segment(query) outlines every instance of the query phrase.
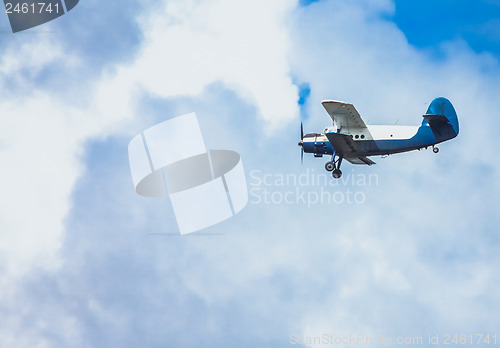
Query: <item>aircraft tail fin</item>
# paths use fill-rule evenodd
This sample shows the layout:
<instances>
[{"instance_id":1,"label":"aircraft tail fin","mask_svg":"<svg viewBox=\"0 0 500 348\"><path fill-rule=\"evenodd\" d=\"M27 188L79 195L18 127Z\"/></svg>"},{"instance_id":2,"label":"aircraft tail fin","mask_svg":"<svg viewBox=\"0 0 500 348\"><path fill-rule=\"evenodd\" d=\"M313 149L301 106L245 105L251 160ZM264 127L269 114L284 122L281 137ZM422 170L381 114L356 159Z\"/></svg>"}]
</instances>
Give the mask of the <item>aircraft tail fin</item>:
<instances>
[{"instance_id":1,"label":"aircraft tail fin","mask_svg":"<svg viewBox=\"0 0 500 348\"><path fill-rule=\"evenodd\" d=\"M423 117L422 126L430 126L432 131L438 140L450 139L456 137L459 132L459 126L457 114L453 106L449 100L442 97L440 97L433 100L426 113Z\"/></svg>"}]
</instances>

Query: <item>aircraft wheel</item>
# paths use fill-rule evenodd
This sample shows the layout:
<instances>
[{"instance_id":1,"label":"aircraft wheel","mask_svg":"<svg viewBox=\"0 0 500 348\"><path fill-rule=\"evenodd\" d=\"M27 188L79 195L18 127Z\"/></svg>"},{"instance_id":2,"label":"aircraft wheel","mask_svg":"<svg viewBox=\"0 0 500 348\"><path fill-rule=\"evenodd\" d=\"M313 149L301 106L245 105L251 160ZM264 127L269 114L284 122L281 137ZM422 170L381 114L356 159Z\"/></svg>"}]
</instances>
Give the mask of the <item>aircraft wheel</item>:
<instances>
[{"instance_id":1,"label":"aircraft wheel","mask_svg":"<svg viewBox=\"0 0 500 348\"><path fill-rule=\"evenodd\" d=\"M328 171L333 171L335 167L333 162L330 161L325 164L325 169Z\"/></svg>"},{"instance_id":2,"label":"aircraft wheel","mask_svg":"<svg viewBox=\"0 0 500 348\"><path fill-rule=\"evenodd\" d=\"M439 148L435 147L433 147L433 151L434 153L438 153L439 152Z\"/></svg>"},{"instance_id":3,"label":"aircraft wheel","mask_svg":"<svg viewBox=\"0 0 500 348\"><path fill-rule=\"evenodd\" d=\"M342 176L342 173L340 169L335 169L332 173L333 178L338 179Z\"/></svg>"}]
</instances>

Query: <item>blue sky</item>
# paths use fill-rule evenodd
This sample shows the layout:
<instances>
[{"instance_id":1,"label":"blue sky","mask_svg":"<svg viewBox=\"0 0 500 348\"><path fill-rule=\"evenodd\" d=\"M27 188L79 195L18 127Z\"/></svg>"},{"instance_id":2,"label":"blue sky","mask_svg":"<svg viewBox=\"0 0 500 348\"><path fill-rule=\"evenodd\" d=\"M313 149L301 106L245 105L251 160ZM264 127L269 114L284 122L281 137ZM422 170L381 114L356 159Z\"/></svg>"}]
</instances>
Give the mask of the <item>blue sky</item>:
<instances>
[{"instance_id":1,"label":"blue sky","mask_svg":"<svg viewBox=\"0 0 500 348\"><path fill-rule=\"evenodd\" d=\"M444 1L421 1L417 4L406 1L396 1L396 10L392 19L405 34L410 44L423 48L435 49L442 41L448 41L460 39L465 41L475 52L488 52L496 55L500 54L500 38L498 30L498 19L500 12L500 3L496 1L460 1Z\"/></svg>"},{"instance_id":2,"label":"blue sky","mask_svg":"<svg viewBox=\"0 0 500 348\"><path fill-rule=\"evenodd\" d=\"M500 6L496 1L352 1L276 2L219 0L106 3L86 0L57 20L25 33L10 34L6 15L2 22L0 83L3 93L0 138L2 193L0 200L0 346L10 347L202 347L290 347L290 337L366 334L375 337L424 337L449 334L496 334L498 338L499 283L498 182L499 166L495 160L499 143L494 126L498 111L500 30L495 25ZM231 149L241 154L251 195L248 206L234 217L199 233L180 237L169 200L145 198L134 193L127 156L127 144L139 132L166 119L195 110L208 149ZM344 180L332 185L280 183L282 175L322 178L325 160L306 155L302 167L297 144L301 119L306 132L318 132L330 121L320 102L325 98L351 101L369 124L418 124L429 103L437 96L449 97L458 112L461 134L455 139L441 145L437 156L428 150L374 159L376 166L366 167L343 164ZM347 198L348 191L364 198L361 203L259 201L265 189L278 198L291 191ZM265 174L273 182L259 185ZM367 184L357 181L369 177L377 179Z\"/></svg>"}]
</instances>

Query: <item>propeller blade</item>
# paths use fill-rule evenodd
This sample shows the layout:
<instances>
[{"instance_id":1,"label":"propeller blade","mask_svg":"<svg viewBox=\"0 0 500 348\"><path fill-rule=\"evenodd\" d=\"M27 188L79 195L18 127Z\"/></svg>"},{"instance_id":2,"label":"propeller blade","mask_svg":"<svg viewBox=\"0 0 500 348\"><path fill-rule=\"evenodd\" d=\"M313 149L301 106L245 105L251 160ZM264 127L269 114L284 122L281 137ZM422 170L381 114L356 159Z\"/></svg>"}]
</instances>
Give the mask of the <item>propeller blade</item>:
<instances>
[{"instance_id":1,"label":"propeller blade","mask_svg":"<svg viewBox=\"0 0 500 348\"><path fill-rule=\"evenodd\" d=\"M303 124L301 121L301 135L300 133L301 139L298 144L301 148L301 166L303 163L303 154L304 156L303 141L304 135L303 128Z\"/></svg>"}]
</instances>

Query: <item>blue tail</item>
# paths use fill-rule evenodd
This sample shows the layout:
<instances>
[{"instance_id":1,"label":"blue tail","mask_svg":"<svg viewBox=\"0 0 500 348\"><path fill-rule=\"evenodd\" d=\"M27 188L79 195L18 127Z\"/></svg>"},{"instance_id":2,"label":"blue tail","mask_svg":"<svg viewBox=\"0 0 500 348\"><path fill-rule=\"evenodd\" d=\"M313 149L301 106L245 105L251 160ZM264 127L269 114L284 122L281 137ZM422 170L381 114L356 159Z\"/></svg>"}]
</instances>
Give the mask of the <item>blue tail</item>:
<instances>
[{"instance_id":1,"label":"blue tail","mask_svg":"<svg viewBox=\"0 0 500 348\"><path fill-rule=\"evenodd\" d=\"M439 141L442 141L456 137L459 132L459 124L456 112L453 106L449 100L442 97L440 97L433 100L424 116L424 120L422 122L422 126L430 126L434 134Z\"/></svg>"}]
</instances>

